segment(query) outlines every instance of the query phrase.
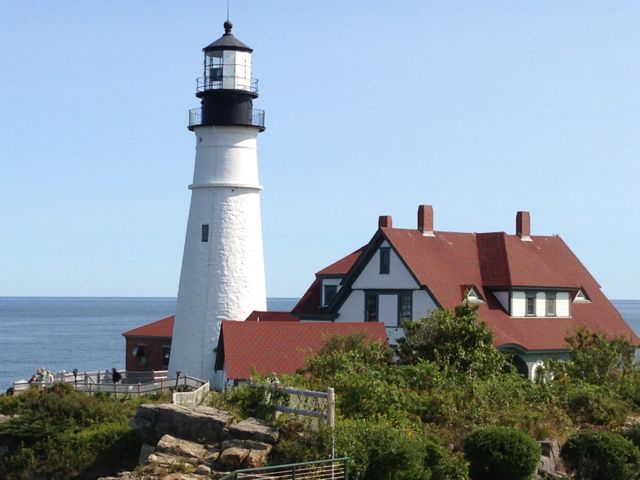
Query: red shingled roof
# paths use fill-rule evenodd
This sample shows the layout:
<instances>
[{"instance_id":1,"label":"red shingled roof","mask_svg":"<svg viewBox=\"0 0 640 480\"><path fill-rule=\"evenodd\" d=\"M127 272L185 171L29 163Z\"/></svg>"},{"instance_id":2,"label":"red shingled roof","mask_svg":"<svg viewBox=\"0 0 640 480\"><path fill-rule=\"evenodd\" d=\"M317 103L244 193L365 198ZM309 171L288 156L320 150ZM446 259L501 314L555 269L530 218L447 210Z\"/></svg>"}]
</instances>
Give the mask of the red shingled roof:
<instances>
[{"instance_id":1,"label":"red shingled roof","mask_svg":"<svg viewBox=\"0 0 640 480\"><path fill-rule=\"evenodd\" d=\"M351 269L362 252L367 247L361 247L355 251L317 272L315 277L317 277L299 301L292 309L292 313L319 314L326 312L326 308L321 306L322 294L321 288L322 280L318 277L323 276L344 276Z\"/></svg>"},{"instance_id":2,"label":"red shingled roof","mask_svg":"<svg viewBox=\"0 0 640 480\"><path fill-rule=\"evenodd\" d=\"M174 324L175 316L170 316L165 318L142 326L125 332L122 335L126 337L154 337L171 338Z\"/></svg>"},{"instance_id":3,"label":"red shingled roof","mask_svg":"<svg viewBox=\"0 0 640 480\"><path fill-rule=\"evenodd\" d=\"M565 337L572 334L579 325L611 337L619 335L636 342L640 341L615 308L600 290L600 286L559 236L532 236L530 241L523 241L517 236L504 233L470 233L436 232L434 237L424 236L418 230L382 228L384 235L412 272L421 286L426 286L441 306L452 309L461 302L460 285L481 284L486 302L479 307L479 315L493 332L496 345L514 344L530 350L567 349ZM511 318L490 292L498 287L526 287L566 288L575 291L582 287L593 302L571 304L571 318Z\"/></svg>"},{"instance_id":4,"label":"red shingled roof","mask_svg":"<svg viewBox=\"0 0 640 480\"><path fill-rule=\"evenodd\" d=\"M274 311L253 311L246 319L246 321L283 321L288 322L295 321L299 321L299 318L290 312Z\"/></svg>"},{"instance_id":5,"label":"red shingled roof","mask_svg":"<svg viewBox=\"0 0 640 480\"><path fill-rule=\"evenodd\" d=\"M222 324L220 343L224 352L224 360L228 379L249 379L254 370L260 374L267 375L273 372L277 374L292 374L304 366L305 359L312 353L319 351L329 337L337 335L364 334L368 342L387 342L386 328L379 322L269 322L240 322L224 320Z\"/></svg>"}]
</instances>

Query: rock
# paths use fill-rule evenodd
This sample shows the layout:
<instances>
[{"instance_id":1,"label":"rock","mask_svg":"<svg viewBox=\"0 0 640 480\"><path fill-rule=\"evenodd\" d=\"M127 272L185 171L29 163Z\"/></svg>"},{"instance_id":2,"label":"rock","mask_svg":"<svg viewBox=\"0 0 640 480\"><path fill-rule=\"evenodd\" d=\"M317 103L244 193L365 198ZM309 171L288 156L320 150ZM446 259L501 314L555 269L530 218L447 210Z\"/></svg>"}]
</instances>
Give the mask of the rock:
<instances>
[{"instance_id":1,"label":"rock","mask_svg":"<svg viewBox=\"0 0 640 480\"><path fill-rule=\"evenodd\" d=\"M274 444L277 442L279 436L277 430L269 426L263 421L253 418L249 418L240 422L233 424L228 427L229 434L231 438L240 439L252 439L258 441Z\"/></svg>"},{"instance_id":2,"label":"rock","mask_svg":"<svg viewBox=\"0 0 640 480\"><path fill-rule=\"evenodd\" d=\"M167 434L164 434L159 441L156 447L156 451L181 457L186 457L200 460L204 459L208 452L204 446L200 444L186 440L179 439Z\"/></svg>"},{"instance_id":3,"label":"rock","mask_svg":"<svg viewBox=\"0 0 640 480\"><path fill-rule=\"evenodd\" d=\"M265 443L252 440L245 440L232 439L223 441L221 448L225 450L229 448L240 448L248 450L267 450L267 453L270 453L273 447L272 445Z\"/></svg>"},{"instance_id":4,"label":"rock","mask_svg":"<svg viewBox=\"0 0 640 480\"><path fill-rule=\"evenodd\" d=\"M248 468L255 468L264 466L267 462L267 458L270 451L264 450L251 450L248 455L245 459L243 465Z\"/></svg>"},{"instance_id":5,"label":"rock","mask_svg":"<svg viewBox=\"0 0 640 480\"><path fill-rule=\"evenodd\" d=\"M0 414L0 424L6 423L12 420L14 418L11 416Z\"/></svg>"},{"instance_id":6,"label":"rock","mask_svg":"<svg viewBox=\"0 0 640 480\"><path fill-rule=\"evenodd\" d=\"M131 427L146 444L155 445L163 435L168 434L175 437L187 440L206 443L218 442L227 437L227 426L232 420L232 415L226 412L209 407L198 407L193 411L184 407L168 404L144 404L138 407L135 417L130 422Z\"/></svg>"},{"instance_id":7,"label":"rock","mask_svg":"<svg viewBox=\"0 0 640 480\"><path fill-rule=\"evenodd\" d=\"M219 462L226 466L233 467L237 467L241 465L250 453L250 450L245 449L236 447L231 447L223 450L219 458Z\"/></svg>"},{"instance_id":8,"label":"rock","mask_svg":"<svg viewBox=\"0 0 640 480\"><path fill-rule=\"evenodd\" d=\"M154 447L150 445L146 444L142 444L139 455L138 463L139 465L143 465L147 463L148 458L150 454L154 452Z\"/></svg>"},{"instance_id":9,"label":"rock","mask_svg":"<svg viewBox=\"0 0 640 480\"><path fill-rule=\"evenodd\" d=\"M538 478L567 478L563 471L560 455L560 448L557 440L550 439L546 439L539 442L541 450L541 457L537 468Z\"/></svg>"},{"instance_id":10,"label":"rock","mask_svg":"<svg viewBox=\"0 0 640 480\"><path fill-rule=\"evenodd\" d=\"M198 463L197 459L177 456L165 453L158 452L154 452L148 456L148 464L156 464L165 466L169 466L179 464L195 465Z\"/></svg>"},{"instance_id":11,"label":"rock","mask_svg":"<svg viewBox=\"0 0 640 480\"><path fill-rule=\"evenodd\" d=\"M196 474L205 475L210 475L212 470L211 469L209 466L202 464L201 464L197 466L195 472Z\"/></svg>"}]
</instances>

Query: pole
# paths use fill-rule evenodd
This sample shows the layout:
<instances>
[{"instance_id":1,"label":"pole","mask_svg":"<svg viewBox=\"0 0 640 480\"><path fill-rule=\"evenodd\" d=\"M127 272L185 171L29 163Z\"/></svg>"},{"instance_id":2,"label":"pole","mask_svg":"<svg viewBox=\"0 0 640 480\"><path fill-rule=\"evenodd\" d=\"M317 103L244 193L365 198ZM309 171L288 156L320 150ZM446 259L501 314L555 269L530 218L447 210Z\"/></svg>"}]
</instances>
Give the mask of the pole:
<instances>
[{"instance_id":1,"label":"pole","mask_svg":"<svg viewBox=\"0 0 640 480\"><path fill-rule=\"evenodd\" d=\"M335 467L334 463L335 459L335 392L334 388L330 387L327 390L327 422L331 432L331 478L334 479L335 475L334 469Z\"/></svg>"}]
</instances>

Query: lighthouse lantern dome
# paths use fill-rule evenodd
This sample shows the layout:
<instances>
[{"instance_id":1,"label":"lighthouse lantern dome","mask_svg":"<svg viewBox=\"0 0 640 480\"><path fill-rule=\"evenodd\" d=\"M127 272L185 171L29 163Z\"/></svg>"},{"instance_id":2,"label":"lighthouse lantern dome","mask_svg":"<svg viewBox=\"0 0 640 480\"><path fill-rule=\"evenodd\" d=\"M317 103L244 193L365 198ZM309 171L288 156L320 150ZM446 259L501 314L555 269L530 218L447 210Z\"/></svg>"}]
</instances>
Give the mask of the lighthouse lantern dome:
<instances>
[{"instance_id":1,"label":"lighthouse lantern dome","mask_svg":"<svg viewBox=\"0 0 640 480\"><path fill-rule=\"evenodd\" d=\"M225 33L220 38L203 48L204 56L204 77L198 80L198 93L213 90L238 90L257 93L257 80L251 78L251 55L252 49L236 38L231 32L232 26L231 22L227 21L224 23Z\"/></svg>"}]
</instances>

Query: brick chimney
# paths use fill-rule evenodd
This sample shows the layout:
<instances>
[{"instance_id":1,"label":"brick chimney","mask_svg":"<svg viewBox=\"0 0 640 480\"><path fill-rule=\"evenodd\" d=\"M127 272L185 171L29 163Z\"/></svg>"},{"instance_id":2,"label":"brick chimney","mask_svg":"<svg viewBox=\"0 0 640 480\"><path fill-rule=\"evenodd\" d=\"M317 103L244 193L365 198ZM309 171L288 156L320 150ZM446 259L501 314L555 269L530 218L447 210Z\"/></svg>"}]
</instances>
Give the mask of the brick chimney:
<instances>
[{"instance_id":1,"label":"brick chimney","mask_svg":"<svg viewBox=\"0 0 640 480\"><path fill-rule=\"evenodd\" d=\"M530 232L530 215L528 211L518 211L516 218L516 234L524 241L531 241Z\"/></svg>"},{"instance_id":2,"label":"brick chimney","mask_svg":"<svg viewBox=\"0 0 640 480\"><path fill-rule=\"evenodd\" d=\"M434 236L433 225L433 207L430 205L420 205L418 209L418 229L422 234L424 236Z\"/></svg>"},{"instance_id":3,"label":"brick chimney","mask_svg":"<svg viewBox=\"0 0 640 480\"><path fill-rule=\"evenodd\" d=\"M379 216L378 225L378 227L386 227L391 228L392 226L392 216Z\"/></svg>"}]
</instances>

